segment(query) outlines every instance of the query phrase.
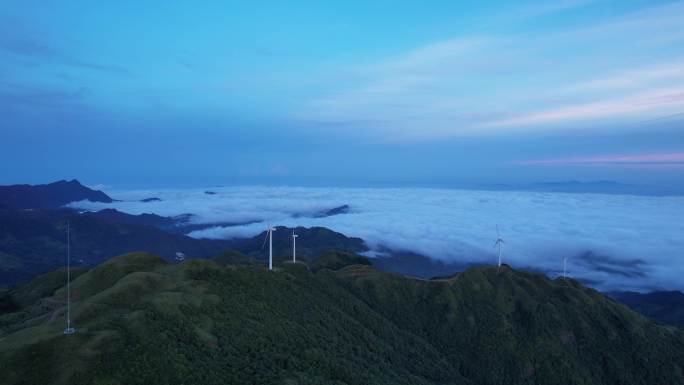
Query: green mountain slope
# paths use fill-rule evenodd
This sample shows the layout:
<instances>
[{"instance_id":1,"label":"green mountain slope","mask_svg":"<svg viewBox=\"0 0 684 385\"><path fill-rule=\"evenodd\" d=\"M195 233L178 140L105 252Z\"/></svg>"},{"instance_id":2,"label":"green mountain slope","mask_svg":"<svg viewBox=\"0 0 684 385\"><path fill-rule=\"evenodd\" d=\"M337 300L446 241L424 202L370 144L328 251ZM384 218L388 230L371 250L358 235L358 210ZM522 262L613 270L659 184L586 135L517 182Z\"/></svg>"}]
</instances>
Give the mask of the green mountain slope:
<instances>
[{"instance_id":1,"label":"green mountain slope","mask_svg":"<svg viewBox=\"0 0 684 385\"><path fill-rule=\"evenodd\" d=\"M684 336L681 329L658 325L606 297L571 280L550 280L544 276L509 269L477 268L445 280L417 280L375 270L364 259L344 252L318 259L316 269L303 263L283 263L272 273L259 264L236 265L226 264L240 255L227 255L219 262L197 259L174 265L150 254L138 253L117 257L73 279L74 304L71 313L79 332L71 336L63 336L65 287L56 288L53 295L35 299L34 290L18 289L7 295L24 307L0 314L0 365L4 370L3 384L227 384L684 384Z\"/></svg>"},{"instance_id":2,"label":"green mountain slope","mask_svg":"<svg viewBox=\"0 0 684 385\"><path fill-rule=\"evenodd\" d=\"M152 227L113 223L100 219L82 215L69 210L10 210L0 209L0 286L26 282L37 275L54 269L65 264L66 252L66 220L71 222L71 250L72 264L76 265L93 266L115 256L132 251L147 250L172 260L178 251L194 258L209 257L216 255L232 246L231 242L219 240L197 239L179 234L174 234Z\"/></svg>"},{"instance_id":3,"label":"green mountain slope","mask_svg":"<svg viewBox=\"0 0 684 385\"><path fill-rule=\"evenodd\" d=\"M209 258L228 250L237 250L254 259L268 260L268 246L264 247L264 233L248 238L227 240L194 238L173 232L169 232L153 226L132 224L86 214L79 214L70 210L12 210L0 208L0 287L25 283L36 276L64 265L66 254L66 221L71 221L71 252L72 264L76 266L94 266L116 255L143 250L150 251L171 261L178 251L190 258ZM313 259L324 252L333 249L355 252L364 252L367 248L361 239L349 237L322 227L304 228L299 226L296 230L299 235L297 253L300 258ZM274 255L285 257L292 254L292 229L281 227L274 234L273 245Z\"/></svg>"},{"instance_id":4,"label":"green mountain slope","mask_svg":"<svg viewBox=\"0 0 684 385\"><path fill-rule=\"evenodd\" d=\"M656 291L648 293L624 292L618 292L606 293L611 297L638 312L645 315L650 318L660 322L675 325L684 326L684 293L677 291Z\"/></svg>"},{"instance_id":5,"label":"green mountain slope","mask_svg":"<svg viewBox=\"0 0 684 385\"><path fill-rule=\"evenodd\" d=\"M323 227L314 227L308 228L302 227L298 227L294 230L298 236L297 241L297 248L296 252L298 257L312 260L331 249L355 253L363 252L369 249L361 238L349 237L342 234ZM268 244L265 243L266 239L266 232L265 231L251 238L237 239L233 240L233 248L257 259L264 260L268 260ZM279 226L273 233L273 250L274 256L292 256L292 229Z\"/></svg>"}]
</instances>

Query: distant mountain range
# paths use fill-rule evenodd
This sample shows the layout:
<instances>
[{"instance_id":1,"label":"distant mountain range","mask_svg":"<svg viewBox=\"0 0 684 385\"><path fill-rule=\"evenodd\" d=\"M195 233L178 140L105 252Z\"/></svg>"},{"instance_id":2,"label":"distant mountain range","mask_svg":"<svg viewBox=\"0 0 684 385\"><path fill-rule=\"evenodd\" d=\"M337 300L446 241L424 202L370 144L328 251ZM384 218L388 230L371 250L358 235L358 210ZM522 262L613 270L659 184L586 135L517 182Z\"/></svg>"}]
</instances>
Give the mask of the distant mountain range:
<instances>
[{"instance_id":1,"label":"distant mountain range","mask_svg":"<svg viewBox=\"0 0 684 385\"><path fill-rule=\"evenodd\" d=\"M415 253L403 251L399 251L385 250L387 254L372 258L373 265L380 270L415 277L426 279L450 276L467 269L472 265L455 262L447 262L433 259L426 256Z\"/></svg>"},{"instance_id":2,"label":"distant mountain range","mask_svg":"<svg viewBox=\"0 0 684 385\"><path fill-rule=\"evenodd\" d=\"M191 224L189 215L166 217L153 214L131 215L112 209L81 213L60 207L71 202L86 199L103 202L113 202L112 198L100 191L91 190L74 180L35 186L24 185L0 186L0 287L25 283L36 276L64 265L66 249L65 226L68 219L72 229L72 261L75 266L92 267L122 253L144 250L172 261L180 252L187 258L209 258L221 255L232 262L250 260L261 263L267 259L267 249L264 245L265 232L250 238L223 240L197 239L184 235L190 231L223 224ZM437 277L449 277L470 267L466 264L438 261L415 253L387 250L387 256L370 259L375 267L381 270L426 279ZM684 295L679 292L657 292L648 294L628 293L609 293L613 298L654 319L665 323L684 324ZM366 252L368 248L362 239L349 237L324 228L307 228L299 227L295 230L299 237L297 253L300 259L313 263L317 257L332 249L356 254ZM274 232L273 249L277 261L289 260L292 250L291 229L280 227ZM349 206L344 205L313 214L317 216L341 215L350 211Z\"/></svg>"},{"instance_id":3,"label":"distant mountain range","mask_svg":"<svg viewBox=\"0 0 684 385\"><path fill-rule=\"evenodd\" d=\"M21 191L26 194L19 205L16 197L0 199L0 227L3 235L0 239L0 286L25 282L36 275L56 268L64 264L66 244L65 233L66 220L70 221L72 230L72 259L75 265L92 266L122 253L145 250L172 261L180 251L189 258L209 258L231 250L236 251L256 260L266 260L268 253L264 246L265 232L250 238L223 240L198 239L185 236L189 232L215 226L240 225L235 223L222 223L200 224L192 223L190 214L168 217L151 214L132 215L113 209L79 212L61 207L71 202L86 199L103 202L113 202L112 198L101 192L89 189L75 180L68 182L62 181L44 185L33 186L27 185L0 187L0 191ZM306 228L300 227L295 230L299 237L298 257L311 259L331 249L355 253L365 252L369 250L362 239L348 237L324 228ZM423 256L401 253L375 260L379 268L404 274L428 278L432 276L463 270L466 266L446 266ZM291 255L292 249L291 229L280 227L274 232L273 247L275 256L279 258ZM299 216L323 217L348 213L351 209L347 204L313 213L294 215ZM159 201L156 197L142 200L146 202Z\"/></svg>"},{"instance_id":4,"label":"distant mountain range","mask_svg":"<svg viewBox=\"0 0 684 385\"><path fill-rule=\"evenodd\" d=\"M93 266L121 253L146 250L172 261L180 252L188 258L206 258L215 256L227 250L236 250L256 259L263 260L267 258L267 249L263 248L264 233L251 238L227 240L197 239L175 232L162 230L159 226L173 226L173 220L152 215L132 216L117 212L79 214L71 210L14 210L0 209L0 286L24 282L37 275L64 265L66 256L66 220L71 224L71 254L74 265ZM324 228L296 228L301 240L298 255L302 258L310 257L331 249L355 252L367 250L362 240L348 237ZM278 256L291 255L291 229L280 228L274 235L274 253Z\"/></svg>"},{"instance_id":5,"label":"distant mountain range","mask_svg":"<svg viewBox=\"0 0 684 385\"><path fill-rule=\"evenodd\" d=\"M237 224L227 223L194 224L189 214L172 217L165 217L153 214L132 215L112 209L105 209L95 212L80 212L62 207L71 202L85 200L109 203L115 201L102 192L90 189L73 180L34 186L28 185L0 186L0 286L25 282L39 274L56 268L65 264L66 242L65 226L67 221L71 223L72 247L72 260L75 265L94 266L114 256L128 252L144 250L171 260L180 253L188 258L206 258L218 255L228 250L236 250L254 258L264 260L267 256L267 250L263 249L263 234L250 238L230 240L197 239L184 235L190 232L215 226L228 226ZM330 249L357 252L367 250L362 240L347 237L324 228L297 228L301 240L298 254L303 258L314 256ZM282 228L274 234L274 250L276 256L291 255L291 229ZM349 206L339 206L313 215L318 216L340 215L348 211ZM149 203L159 198L149 198Z\"/></svg>"},{"instance_id":6,"label":"distant mountain range","mask_svg":"<svg viewBox=\"0 0 684 385\"><path fill-rule=\"evenodd\" d=\"M24 282L38 274L63 266L66 260L66 221L70 221L71 231L71 254L74 265L93 266L119 254L133 251L148 250L169 259L173 259L178 251L196 258L204 258L213 256L232 246L230 242L218 240L195 239L181 234L173 234L154 227L111 222L102 219L79 214L71 210L14 210L0 209L0 285L4 285Z\"/></svg>"},{"instance_id":7,"label":"distant mountain range","mask_svg":"<svg viewBox=\"0 0 684 385\"><path fill-rule=\"evenodd\" d=\"M684 326L684 293L677 291L656 291L649 293L623 292L616 292L608 293L609 296L637 311L657 321L670 324Z\"/></svg>"},{"instance_id":8,"label":"distant mountain range","mask_svg":"<svg viewBox=\"0 0 684 385\"><path fill-rule=\"evenodd\" d=\"M278 263L274 272L238 254L213 260L192 260L174 264L148 253L134 253L113 258L91 269L74 271L71 284L71 317L77 333L64 337L65 318L66 276L63 269L40 276L28 284L0 294L0 364L3 384L253 384L386 384L409 385L464 384L551 385L618 384L643 385L684 383L684 332L679 328L656 324L615 301L570 279L550 279L544 275L495 267L472 268L451 278L426 280L376 271L363 256L330 250L309 263Z\"/></svg>"},{"instance_id":9,"label":"distant mountain range","mask_svg":"<svg viewBox=\"0 0 684 385\"><path fill-rule=\"evenodd\" d=\"M58 208L68 203L78 201L87 200L95 202L102 202L109 203L113 202L112 198L101 191L90 189L82 185L76 180L67 181L62 180L60 181L43 185L20 185L0 186L0 207L8 209L51 209Z\"/></svg>"}]
</instances>

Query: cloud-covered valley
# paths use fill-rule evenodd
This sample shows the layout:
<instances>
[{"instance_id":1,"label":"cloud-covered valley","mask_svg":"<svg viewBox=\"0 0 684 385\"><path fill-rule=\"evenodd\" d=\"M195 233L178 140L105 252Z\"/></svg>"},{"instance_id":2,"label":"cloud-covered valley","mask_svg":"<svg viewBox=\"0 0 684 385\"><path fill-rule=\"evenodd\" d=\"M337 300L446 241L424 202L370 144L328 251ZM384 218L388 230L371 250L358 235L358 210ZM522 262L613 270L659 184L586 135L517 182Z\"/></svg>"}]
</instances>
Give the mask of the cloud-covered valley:
<instances>
[{"instance_id":1,"label":"cloud-covered valley","mask_svg":"<svg viewBox=\"0 0 684 385\"><path fill-rule=\"evenodd\" d=\"M112 197L122 200L111 204L82 202L71 205L88 210L114 208L131 214L152 213L167 216L191 213L193 222L199 224L224 223L245 223L233 226L216 226L191 233L192 237L231 238L252 236L262 232L268 222L278 226L324 226L348 235L363 238L373 250L411 251L444 261L479 264L496 262L494 245L497 223L504 241L503 260L515 267L544 271L553 276L560 272L563 257L567 257L569 274L604 290L623 290L684 289L684 235L684 197L661 197L618 195L404 188L332 188L260 187L212 187L214 194L206 194L204 189L168 190L107 191ZM350 205L349 213L325 217L315 217L317 213L343 205ZM149 197L158 197L162 201L140 202Z\"/></svg>"}]
</instances>

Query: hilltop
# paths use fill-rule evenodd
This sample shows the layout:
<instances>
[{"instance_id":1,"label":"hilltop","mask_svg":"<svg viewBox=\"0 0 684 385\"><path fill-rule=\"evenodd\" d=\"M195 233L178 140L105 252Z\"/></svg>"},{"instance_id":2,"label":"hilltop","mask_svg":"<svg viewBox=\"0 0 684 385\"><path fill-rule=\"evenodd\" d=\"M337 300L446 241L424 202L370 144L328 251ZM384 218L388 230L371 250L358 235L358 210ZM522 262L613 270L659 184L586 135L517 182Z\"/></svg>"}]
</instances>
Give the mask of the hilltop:
<instances>
[{"instance_id":1,"label":"hilltop","mask_svg":"<svg viewBox=\"0 0 684 385\"><path fill-rule=\"evenodd\" d=\"M230 383L283 384L671 384L684 382L684 335L680 328L658 325L609 298L572 280L555 279L509 268L477 267L447 279L420 280L375 270L364 258L346 252L331 252L316 259L315 265L282 263L274 273L248 257L234 253L217 260L192 260L175 265L149 253L121 255L75 277L72 282L74 303L72 313L78 331L74 336L63 337L65 289L59 272L43 277L4 295L5 303L14 302L14 309L0 314L0 361L7 384L153 384L157 383L218 384Z\"/></svg>"},{"instance_id":2,"label":"hilltop","mask_svg":"<svg viewBox=\"0 0 684 385\"><path fill-rule=\"evenodd\" d=\"M313 259L326 252L333 249L347 252L358 253L367 251L368 247L362 239L353 237L348 237L341 233L322 227L296 227L294 230L298 236L297 245L297 255L304 258ZM253 237L237 239L233 240L233 248L256 258L265 260L268 256L268 252L267 248L263 247L266 236L266 230ZM291 256L292 252L292 228L278 226L273 233L273 251L274 255L285 256Z\"/></svg>"},{"instance_id":3,"label":"hilltop","mask_svg":"<svg viewBox=\"0 0 684 385\"><path fill-rule=\"evenodd\" d=\"M39 274L50 271L64 265L66 254L66 221L71 223L71 249L72 263L77 266L94 266L114 256L135 251L146 250L170 260L174 259L179 252L190 258L210 258L229 250L239 251L255 259L266 260L269 251L263 247L264 233L248 238L224 240L194 238L152 225L128 220L129 215L107 210L104 214L80 213L68 209L32 210L0 209L0 286L24 283ZM330 249L336 249L352 252L360 252L366 250L365 242L321 227L307 228L300 227L295 230L299 233L298 255L302 258L313 258ZM282 227L274 233L274 253L278 256L292 255L291 230ZM144 214L133 218L155 221L165 217Z\"/></svg>"},{"instance_id":4,"label":"hilltop","mask_svg":"<svg viewBox=\"0 0 684 385\"><path fill-rule=\"evenodd\" d=\"M51 209L58 208L71 202L86 200L97 202L111 203L114 200L101 191L88 188L83 185L75 179L70 181L63 180L47 184L39 185L30 185L24 184L18 185L0 186L0 208L21 209Z\"/></svg>"}]
</instances>

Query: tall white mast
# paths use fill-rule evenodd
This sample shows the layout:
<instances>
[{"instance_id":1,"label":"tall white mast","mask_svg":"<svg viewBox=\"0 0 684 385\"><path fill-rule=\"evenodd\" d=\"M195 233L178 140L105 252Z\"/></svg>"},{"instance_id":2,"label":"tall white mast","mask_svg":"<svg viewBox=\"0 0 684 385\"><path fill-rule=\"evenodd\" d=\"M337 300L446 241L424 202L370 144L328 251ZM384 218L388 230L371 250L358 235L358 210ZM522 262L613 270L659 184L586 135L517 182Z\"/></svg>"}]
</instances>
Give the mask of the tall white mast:
<instances>
[{"instance_id":1,"label":"tall white mast","mask_svg":"<svg viewBox=\"0 0 684 385\"><path fill-rule=\"evenodd\" d=\"M501 242L497 242L498 244L498 267L500 267L502 263L501 260Z\"/></svg>"},{"instance_id":2,"label":"tall white mast","mask_svg":"<svg viewBox=\"0 0 684 385\"><path fill-rule=\"evenodd\" d=\"M567 273L566 275L567 269L566 271L567 263L567 257L564 257L563 260L563 277L564 279L567 278Z\"/></svg>"},{"instance_id":3,"label":"tall white mast","mask_svg":"<svg viewBox=\"0 0 684 385\"><path fill-rule=\"evenodd\" d=\"M494 245L496 247L498 247L498 267L500 268L502 263L501 246L502 243L504 243L504 241L500 236L498 225L496 226L497 230L497 239Z\"/></svg>"},{"instance_id":4,"label":"tall white mast","mask_svg":"<svg viewBox=\"0 0 684 385\"><path fill-rule=\"evenodd\" d=\"M269 239L269 270L273 270L272 255L272 235L274 230L275 232L275 230L269 223L269 235L268 233Z\"/></svg>"},{"instance_id":5,"label":"tall white mast","mask_svg":"<svg viewBox=\"0 0 684 385\"><path fill-rule=\"evenodd\" d=\"M66 297L67 311L67 326L64 332L65 335L69 335L75 333L75 328L71 327L70 322L70 221L67 220L67 293Z\"/></svg>"},{"instance_id":6,"label":"tall white mast","mask_svg":"<svg viewBox=\"0 0 684 385\"><path fill-rule=\"evenodd\" d=\"M297 262L296 261L296 239L298 236L299 235L295 234L295 229L293 228L292 236L293 242L293 263Z\"/></svg>"}]
</instances>

